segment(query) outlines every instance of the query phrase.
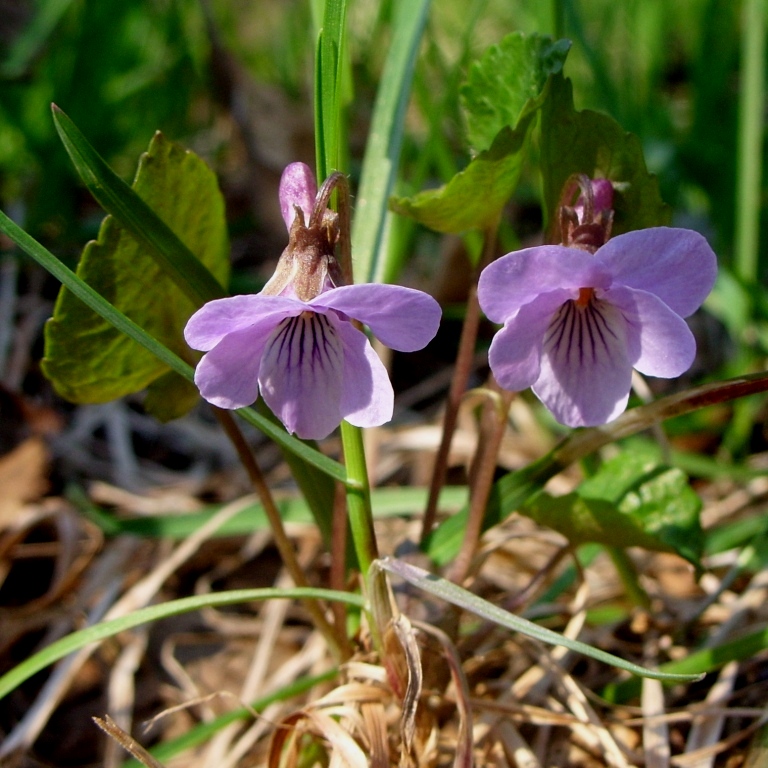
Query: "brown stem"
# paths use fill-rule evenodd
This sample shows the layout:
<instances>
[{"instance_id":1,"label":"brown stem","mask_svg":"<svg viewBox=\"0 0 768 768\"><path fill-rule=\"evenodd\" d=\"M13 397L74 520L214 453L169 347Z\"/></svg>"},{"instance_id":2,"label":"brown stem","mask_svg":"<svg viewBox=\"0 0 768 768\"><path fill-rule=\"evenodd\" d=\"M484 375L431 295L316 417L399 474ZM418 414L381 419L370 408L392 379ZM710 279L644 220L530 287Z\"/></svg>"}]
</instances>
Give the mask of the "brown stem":
<instances>
[{"instance_id":1,"label":"brown stem","mask_svg":"<svg viewBox=\"0 0 768 768\"><path fill-rule=\"evenodd\" d=\"M296 557L293 546L285 531L280 514L268 486L251 450L231 414L227 411L214 407L212 411L235 448L264 509L271 527L275 543L282 560L297 588L310 586ZM304 604L311 616L315 626L323 635L335 657L341 659L342 653L332 626L327 620L320 604L315 600L303 600Z\"/></svg>"},{"instance_id":2,"label":"brown stem","mask_svg":"<svg viewBox=\"0 0 768 768\"><path fill-rule=\"evenodd\" d=\"M477 451L470 472L471 480L470 491L469 514L461 548L448 573L448 578L456 583L461 584L469 575L472 563L483 528L483 521L494 478L499 448L506 428L508 410L515 393L501 390L492 380L495 389L500 393L498 399L494 398L485 404L482 417L483 429Z\"/></svg>"},{"instance_id":3,"label":"brown stem","mask_svg":"<svg viewBox=\"0 0 768 768\"><path fill-rule=\"evenodd\" d=\"M430 485L428 501L422 523L421 542L423 544L433 529L436 519L439 495L445 480L450 449L459 409L471 373L474 366L474 352L481 316L477 293L477 281L473 280L468 297L465 317L459 342L454 372L448 394L442 429L441 441L436 455ZM478 268L478 272L491 260L495 249L497 225L486 231L481 259Z\"/></svg>"},{"instance_id":4,"label":"brown stem","mask_svg":"<svg viewBox=\"0 0 768 768\"><path fill-rule=\"evenodd\" d=\"M346 498L346 490L342 483L336 483L335 488L330 555L331 559L329 579L331 589L342 591L346 590L346 566L348 530ZM347 613L346 606L339 602L335 602L331 605L337 637L346 659L351 655L347 633Z\"/></svg>"}]
</instances>

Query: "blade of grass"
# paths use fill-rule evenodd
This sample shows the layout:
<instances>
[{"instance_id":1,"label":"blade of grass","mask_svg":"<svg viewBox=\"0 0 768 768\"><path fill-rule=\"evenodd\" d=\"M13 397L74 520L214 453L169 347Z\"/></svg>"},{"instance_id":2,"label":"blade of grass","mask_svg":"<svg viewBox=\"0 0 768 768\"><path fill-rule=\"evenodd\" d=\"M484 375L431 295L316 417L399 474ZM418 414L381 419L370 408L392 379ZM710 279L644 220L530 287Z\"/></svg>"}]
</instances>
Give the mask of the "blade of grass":
<instances>
[{"instance_id":1,"label":"blade of grass","mask_svg":"<svg viewBox=\"0 0 768 768\"><path fill-rule=\"evenodd\" d=\"M389 215L387 206L398 168L403 135L405 110L409 99L416 57L426 21L430 0L400 0L396 5L392 33L392 42L382 73L371 120L371 129L368 137L356 202L356 211L352 235L352 248L359 277L362 282L382 282L388 273L383 246L386 219Z\"/></svg>"},{"instance_id":2,"label":"blade of grass","mask_svg":"<svg viewBox=\"0 0 768 768\"><path fill-rule=\"evenodd\" d=\"M688 682L699 679L701 675L678 672L673 673L647 669L584 643L568 638L553 631L510 613L461 587L447 580L407 563L388 557L376 562L378 567L403 579L413 585L432 595L471 612L480 617L506 628L551 645L560 646L597 660L640 676L669 681Z\"/></svg>"},{"instance_id":3,"label":"blade of grass","mask_svg":"<svg viewBox=\"0 0 768 768\"><path fill-rule=\"evenodd\" d=\"M681 659L667 662L659 668L666 673L702 676L719 668L731 661L741 661L750 659L768 648L768 628L763 628L716 647L696 651ZM631 679L606 686L602 694L609 702L620 703L639 695L639 681Z\"/></svg>"},{"instance_id":4,"label":"blade of grass","mask_svg":"<svg viewBox=\"0 0 768 768\"><path fill-rule=\"evenodd\" d=\"M124 616L77 631L53 643L21 663L0 678L0 700L31 676L71 653L87 645L113 636L127 629L158 620L206 608L226 606L247 602L275 599L304 599L338 601L359 608L364 607L364 600L360 595L319 588L261 588L237 590L183 598L148 607Z\"/></svg>"},{"instance_id":5,"label":"blade of grass","mask_svg":"<svg viewBox=\"0 0 768 768\"><path fill-rule=\"evenodd\" d=\"M761 199L762 151L764 116L764 100L766 15L765 0L744 0L742 13L741 82L739 104L739 124L737 158L736 230L735 259L736 272L748 285L756 282L758 274L758 248Z\"/></svg>"},{"instance_id":6,"label":"blade of grass","mask_svg":"<svg viewBox=\"0 0 768 768\"><path fill-rule=\"evenodd\" d=\"M335 170L340 170L341 99L342 89L342 58L344 47L346 12L347 4L346 0L326 0L321 31L317 42L315 84L315 121L316 171L319 184Z\"/></svg>"},{"instance_id":7,"label":"blade of grass","mask_svg":"<svg viewBox=\"0 0 768 768\"><path fill-rule=\"evenodd\" d=\"M125 182L116 175L65 113L56 106L52 105L53 118L57 131L81 178L100 205L118 221L147 251L158 264L198 307L211 300L225 297L227 293L210 272L179 239L173 232Z\"/></svg>"},{"instance_id":8,"label":"blade of grass","mask_svg":"<svg viewBox=\"0 0 768 768\"><path fill-rule=\"evenodd\" d=\"M58 259L0 211L0 229L20 248L69 289L88 306L116 328L140 344L171 368L189 381L193 381L193 368L137 325L84 282ZM241 417L256 427L283 448L332 478L346 484L346 470L342 465L288 434L280 427L251 408L244 408L236 411Z\"/></svg>"}]
</instances>

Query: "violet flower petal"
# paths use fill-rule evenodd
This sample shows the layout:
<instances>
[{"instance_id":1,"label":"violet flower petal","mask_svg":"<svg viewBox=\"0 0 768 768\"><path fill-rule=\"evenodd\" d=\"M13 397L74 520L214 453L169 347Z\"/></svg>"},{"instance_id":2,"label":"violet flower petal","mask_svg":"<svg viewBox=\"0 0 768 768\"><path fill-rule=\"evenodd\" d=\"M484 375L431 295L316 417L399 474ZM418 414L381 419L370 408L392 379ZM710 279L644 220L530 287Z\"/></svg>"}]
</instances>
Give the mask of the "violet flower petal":
<instances>
[{"instance_id":1,"label":"violet flower petal","mask_svg":"<svg viewBox=\"0 0 768 768\"><path fill-rule=\"evenodd\" d=\"M627 337L631 364L642 374L666 378L678 377L692 365L696 351L696 341L686 322L654 294L618 287L606 293L606 299L620 309L627 322Z\"/></svg>"},{"instance_id":2,"label":"violet flower petal","mask_svg":"<svg viewBox=\"0 0 768 768\"><path fill-rule=\"evenodd\" d=\"M317 188L314 174L306 164L299 162L289 164L284 170L279 185L279 197L282 216L289 231L296 215L294 206L298 206L303 211L305 224L308 223L313 209L317 193Z\"/></svg>"},{"instance_id":3,"label":"violet flower petal","mask_svg":"<svg viewBox=\"0 0 768 768\"><path fill-rule=\"evenodd\" d=\"M685 229L658 227L626 233L611 239L595 253L595 259L606 267L613 276L615 282L656 295L671 309L683 317L690 315L700 306L713 287L717 271L716 256L703 236L696 232Z\"/></svg>"},{"instance_id":4,"label":"violet flower petal","mask_svg":"<svg viewBox=\"0 0 768 768\"><path fill-rule=\"evenodd\" d=\"M242 295L210 301L194 313L190 318L184 330L185 339L191 348L203 351L211 350L229 334L259 324L264 320L270 319L273 326L285 317L298 314L306 310L306 305L298 300L286 297L256 295Z\"/></svg>"},{"instance_id":5,"label":"violet flower petal","mask_svg":"<svg viewBox=\"0 0 768 768\"><path fill-rule=\"evenodd\" d=\"M323 439L341 422L340 404L342 393L343 355L342 343L330 319L321 314L307 312L301 316L285 319L275 328L267 341L259 373L259 385L265 402L291 433L306 439Z\"/></svg>"},{"instance_id":6,"label":"violet flower petal","mask_svg":"<svg viewBox=\"0 0 768 768\"><path fill-rule=\"evenodd\" d=\"M344 362L343 385L340 410L342 417L355 426L362 427L372 427L381 425L391 420L393 412L394 392L386 369L364 334L347 321L335 320L336 328L344 348Z\"/></svg>"},{"instance_id":7,"label":"violet flower petal","mask_svg":"<svg viewBox=\"0 0 768 768\"><path fill-rule=\"evenodd\" d=\"M627 354L626 323L619 309L605 301L593 300L584 308L571 301L564 303L548 328L544 341L540 377L531 389L561 423L571 427L600 425L614 419L625 409L630 391L632 366Z\"/></svg>"},{"instance_id":8,"label":"violet flower petal","mask_svg":"<svg viewBox=\"0 0 768 768\"><path fill-rule=\"evenodd\" d=\"M335 288L321 294L311 301L310 305L317 310L332 309L367 325L378 339L391 349L408 352L423 348L437 334L441 313L440 306L432 297L421 291L400 286L384 284L358 284Z\"/></svg>"},{"instance_id":9,"label":"violet flower petal","mask_svg":"<svg viewBox=\"0 0 768 768\"><path fill-rule=\"evenodd\" d=\"M526 389L536 382L540 373L540 362L544 336L555 312L569 297L569 291L555 291L538 297L520 309L518 313L507 321L502 329L497 332L492 341L489 351L489 364L498 383L504 388L511 391L520 391Z\"/></svg>"},{"instance_id":10,"label":"violet flower petal","mask_svg":"<svg viewBox=\"0 0 768 768\"><path fill-rule=\"evenodd\" d=\"M256 400L258 393L258 374L262 356L269 333L274 323L269 317L253 327L230 333L202 357L195 370L194 381L204 399L220 408L233 409L248 406Z\"/></svg>"},{"instance_id":11,"label":"violet flower petal","mask_svg":"<svg viewBox=\"0 0 768 768\"><path fill-rule=\"evenodd\" d=\"M478 297L481 307L488 318L494 322L503 323L523 306L541 294L563 288L572 289L574 298L578 297L578 289L582 287L607 288L611 283L610 273L589 253L572 248L551 245L524 249L503 256L484 269L478 282Z\"/></svg>"}]
</instances>

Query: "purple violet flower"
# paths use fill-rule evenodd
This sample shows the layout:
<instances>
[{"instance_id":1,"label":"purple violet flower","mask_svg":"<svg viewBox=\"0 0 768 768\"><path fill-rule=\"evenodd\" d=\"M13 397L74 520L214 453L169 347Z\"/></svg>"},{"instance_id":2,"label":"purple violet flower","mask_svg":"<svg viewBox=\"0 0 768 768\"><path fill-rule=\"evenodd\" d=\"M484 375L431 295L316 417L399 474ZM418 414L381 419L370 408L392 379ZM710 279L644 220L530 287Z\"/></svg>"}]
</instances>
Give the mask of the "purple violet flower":
<instances>
[{"instance_id":1,"label":"purple violet flower","mask_svg":"<svg viewBox=\"0 0 768 768\"><path fill-rule=\"evenodd\" d=\"M204 398L220 408L233 409L252 404L260 394L289 431L307 439L323 439L344 419L359 427L379 426L392 418L394 396L388 373L363 332L354 326L353 319L365 323L381 342L398 351L413 351L424 347L436 334L441 314L438 302L423 292L398 286L379 284L339 285L341 273L332 253L339 236L338 218L326 205L334 186L326 183L318 195L312 173L306 165L296 162L285 169L280 187L280 206L291 237L273 277L261 293L211 301L191 316L185 329L185 338L191 347L206 352L197 367L194 380Z\"/></svg>"},{"instance_id":2,"label":"purple violet flower","mask_svg":"<svg viewBox=\"0 0 768 768\"><path fill-rule=\"evenodd\" d=\"M627 407L632 368L651 376L666 378L678 377L689 368L695 357L695 338L683 319L699 308L713 287L717 269L715 254L701 235L690 230L660 227L626 233L611 239L594 250L548 244L507 254L485 268L480 278L477 296L488 319L504 325L491 342L488 361L500 386L517 392L530 387L558 421L571 427L594 426L613 420Z\"/></svg>"}]
</instances>

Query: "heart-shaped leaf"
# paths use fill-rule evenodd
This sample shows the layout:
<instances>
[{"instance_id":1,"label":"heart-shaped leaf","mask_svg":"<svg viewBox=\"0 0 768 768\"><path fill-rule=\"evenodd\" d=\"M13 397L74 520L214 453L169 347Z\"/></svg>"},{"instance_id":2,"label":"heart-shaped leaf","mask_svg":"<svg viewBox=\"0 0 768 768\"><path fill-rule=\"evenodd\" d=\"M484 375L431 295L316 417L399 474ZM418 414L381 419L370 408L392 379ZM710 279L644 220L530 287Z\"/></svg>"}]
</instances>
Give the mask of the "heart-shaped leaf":
<instances>
[{"instance_id":1,"label":"heart-shaped leaf","mask_svg":"<svg viewBox=\"0 0 768 768\"><path fill-rule=\"evenodd\" d=\"M78 403L105 402L149 387L155 382L162 387L162 396L149 396L148 405L157 417L166 420L181 415L196 402L191 385L175 375L161 379L169 372L166 366L83 304L67 288L61 288L52 319L46 324L44 370L61 396ZM141 159L133 189L221 282L225 285L229 274L228 243L223 199L212 170L193 153L169 141L158 133ZM196 308L140 244L109 215L103 221L97 240L87 244L78 265L77 274L116 307L167 347L188 360L189 351L181 336L185 323Z\"/></svg>"}]
</instances>

